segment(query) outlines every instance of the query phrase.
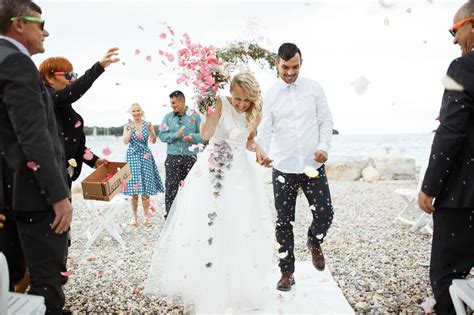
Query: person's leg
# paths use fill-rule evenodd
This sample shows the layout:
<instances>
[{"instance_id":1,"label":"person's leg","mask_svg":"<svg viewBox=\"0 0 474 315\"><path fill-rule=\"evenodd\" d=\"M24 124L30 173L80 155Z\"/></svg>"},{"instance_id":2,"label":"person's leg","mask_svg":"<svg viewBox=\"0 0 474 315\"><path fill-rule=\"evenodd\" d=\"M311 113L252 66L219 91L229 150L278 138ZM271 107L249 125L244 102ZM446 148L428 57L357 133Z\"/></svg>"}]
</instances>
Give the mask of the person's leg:
<instances>
[{"instance_id":1,"label":"person's leg","mask_svg":"<svg viewBox=\"0 0 474 315\"><path fill-rule=\"evenodd\" d=\"M180 166L180 172L179 177L180 175L180 181L186 180L185 179L196 161L196 156L187 156L183 158L183 162Z\"/></svg>"},{"instance_id":2,"label":"person's leg","mask_svg":"<svg viewBox=\"0 0 474 315\"><path fill-rule=\"evenodd\" d=\"M132 225L137 226L138 224L138 195L133 195L131 201L131 203L133 215Z\"/></svg>"},{"instance_id":3,"label":"person's leg","mask_svg":"<svg viewBox=\"0 0 474 315\"><path fill-rule=\"evenodd\" d=\"M433 236L430 266L430 278L432 287L436 302L434 309L439 314L455 314L455 310L449 292L449 287L452 283L452 279L461 279L466 277L474 265L474 209L464 209L442 208L438 207L433 215Z\"/></svg>"},{"instance_id":4,"label":"person's leg","mask_svg":"<svg viewBox=\"0 0 474 315\"><path fill-rule=\"evenodd\" d=\"M141 196L143 209L144 213L144 217L143 222L145 225L149 225L151 224L151 220L148 216L149 206L149 196L145 195L143 195Z\"/></svg>"},{"instance_id":5,"label":"person's leg","mask_svg":"<svg viewBox=\"0 0 474 315\"><path fill-rule=\"evenodd\" d=\"M22 213L18 215L19 218L17 224L21 245L30 274L30 278L31 282L28 294L44 296L47 309L47 314L62 314L65 301L65 297L62 288L64 277L61 273L66 271L66 264L65 264L67 252L68 232L61 234L57 234L51 229L50 225L54 220L55 215L53 211L36 213Z\"/></svg>"},{"instance_id":6,"label":"person's leg","mask_svg":"<svg viewBox=\"0 0 474 315\"><path fill-rule=\"evenodd\" d=\"M303 174L302 177L302 188L310 206L313 218L312 222L308 230L308 243L311 245L318 245L322 243L332 222L334 214L331 199L330 191L327 178L325 172L324 165L318 169L319 173L319 176L315 178L310 178Z\"/></svg>"},{"instance_id":7,"label":"person's leg","mask_svg":"<svg viewBox=\"0 0 474 315\"><path fill-rule=\"evenodd\" d=\"M297 179L298 175L296 174L287 174L274 169L272 175L275 206L277 212L276 233L276 240L280 245L279 252L280 259L279 266L282 273L293 273L295 260L294 255L294 243L293 224L295 220L295 210L297 195L299 184Z\"/></svg>"},{"instance_id":8,"label":"person's leg","mask_svg":"<svg viewBox=\"0 0 474 315\"><path fill-rule=\"evenodd\" d=\"M174 200L178 191L179 184L180 180L179 173L177 165L179 164L180 158L179 156L168 155L165 162L165 172L166 176L165 181L165 207L166 211L165 218L166 218L170 210Z\"/></svg>"}]
</instances>

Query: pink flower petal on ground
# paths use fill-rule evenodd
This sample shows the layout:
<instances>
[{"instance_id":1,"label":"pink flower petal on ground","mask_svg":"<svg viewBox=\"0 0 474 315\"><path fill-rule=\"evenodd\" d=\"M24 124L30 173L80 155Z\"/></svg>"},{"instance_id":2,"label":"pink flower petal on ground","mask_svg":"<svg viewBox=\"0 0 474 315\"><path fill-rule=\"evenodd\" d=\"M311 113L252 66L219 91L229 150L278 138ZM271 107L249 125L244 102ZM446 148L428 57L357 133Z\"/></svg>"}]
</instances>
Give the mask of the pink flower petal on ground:
<instances>
[{"instance_id":1,"label":"pink flower petal on ground","mask_svg":"<svg viewBox=\"0 0 474 315\"><path fill-rule=\"evenodd\" d=\"M155 212L155 210L154 206L150 203L149 205L149 209L153 212Z\"/></svg>"},{"instance_id":2,"label":"pink flower petal on ground","mask_svg":"<svg viewBox=\"0 0 474 315\"><path fill-rule=\"evenodd\" d=\"M161 50L159 50L158 53L162 56L166 55L165 54L165 52Z\"/></svg>"},{"instance_id":3,"label":"pink flower petal on ground","mask_svg":"<svg viewBox=\"0 0 474 315\"><path fill-rule=\"evenodd\" d=\"M145 216L146 219L150 219L152 216L152 212L148 212Z\"/></svg>"},{"instance_id":4,"label":"pink flower petal on ground","mask_svg":"<svg viewBox=\"0 0 474 315\"><path fill-rule=\"evenodd\" d=\"M62 272L60 273L62 276L69 277L73 274L72 273L71 271L65 271L67 272Z\"/></svg>"},{"instance_id":5,"label":"pink flower petal on ground","mask_svg":"<svg viewBox=\"0 0 474 315\"><path fill-rule=\"evenodd\" d=\"M137 132L136 136L138 140L143 140L143 136L142 133L138 132Z\"/></svg>"},{"instance_id":6,"label":"pink flower petal on ground","mask_svg":"<svg viewBox=\"0 0 474 315\"><path fill-rule=\"evenodd\" d=\"M158 36L161 37L159 38L166 39L167 36L166 33L162 33Z\"/></svg>"},{"instance_id":7,"label":"pink flower petal on ground","mask_svg":"<svg viewBox=\"0 0 474 315\"><path fill-rule=\"evenodd\" d=\"M111 154L111 150L108 148L104 148L102 151L103 154L106 155L106 156Z\"/></svg>"},{"instance_id":8,"label":"pink flower petal on ground","mask_svg":"<svg viewBox=\"0 0 474 315\"><path fill-rule=\"evenodd\" d=\"M101 277L104 275L104 271L102 270L98 270L97 273L98 276Z\"/></svg>"},{"instance_id":9,"label":"pink flower petal on ground","mask_svg":"<svg viewBox=\"0 0 474 315\"><path fill-rule=\"evenodd\" d=\"M175 34L173 30L170 26L167 26L168 30L169 30L170 34L174 36Z\"/></svg>"},{"instance_id":10,"label":"pink flower petal on ground","mask_svg":"<svg viewBox=\"0 0 474 315\"><path fill-rule=\"evenodd\" d=\"M166 56L169 62L173 62L175 59L174 55L170 53L167 53Z\"/></svg>"},{"instance_id":11,"label":"pink flower petal on ground","mask_svg":"<svg viewBox=\"0 0 474 315\"><path fill-rule=\"evenodd\" d=\"M76 122L74 126L75 128L79 128L82 124L80 120L76 121Z\"/></svg>"},{"instance_id":12,"label":"pink flower petal on ground","mask_svg":"<svg viewBox=\"0 0 474 315\"><path fill-rule=\"evenodd\" d=\"M152 57L148 55L148 57L147 55L145 59L149 62L152 62Z\"/></svg>"},{"instance_id":13,"label":"pink flower petal on ground","mask_svg":"<svg viewBox=\"0 0 474 315\"><path fill-rule=\"evenodd\" d=\"M139 186L138 184L134 184L133 187L134 190L138 190Z\"/></svg>"},{"instance_id":14,"label":"pink flower petal on ground","mask_svg":"<svg viewBox=\"0 0 474 315\"><path fill-rule=\"evenodd\" d=\"M140 49L136 49L134 53L136 55L140 54Z\"/></svg>"},{"instance_id":15,"label":"pink flower petal on ground","mask_svg":"<svg viewBox=\"0 0 474 315\"><path fill-rule=\"evenodd\" d=\"M34 171L37 171L38 167L39 169L39 165L37 165L34 161L30 161L26 163L28 168Z\"/></svg>"},{"instance_id":16,"label":"pink flower petal on ground","mask_svg":"<svg viewBox=\"0 0 474 315\"><path fill-rule=\"evenodd\" d=\"M428 314L433 312L433 308L436 303L436 300L433 298L435 297L429 296L421 305L421 306L424 310L424 312Z\"/></svg>"},{"instance_id":17,"label":"pink flower petal on ground","mask_svg":"<svg viewBox=\"0 0 474 315\"><path fill-rule=\"evenodd\" d=\"M144 30L144 28L140 25L138 25L138 27L140 30Z\"/></svg>"},{"instance_id":18,"label":"pink flower petal on ground","mask_svg":"<svg viewBox=\"0 0 474 315\"><path fill-rule=\"evenodd\" d=\"M74 266L74 259L70 257L67 257L67 263L68 263L70 268L73 268Z\"/></svg>"},{"instance_id":19,"label":"pink flower petal on ground","mask_svg":"<svg viewBox=\"0 0 474 315\"><path fill-rule=\"evenodd\" d=\"M148 153L147 152L144 156L145 159L149 159L151 155Z\"/></svg>"},{"instance_id":20,"label":"pink flower petal on ground","mask_svg":"<svg viewBox=\"0 0 474 315\"><path fill-rule=\"evenodd\" d=\"M184 180L181 180L179 184L179 187L183 188L181 187L183 187L185 183Z\"/></svg>"}]
</instances>

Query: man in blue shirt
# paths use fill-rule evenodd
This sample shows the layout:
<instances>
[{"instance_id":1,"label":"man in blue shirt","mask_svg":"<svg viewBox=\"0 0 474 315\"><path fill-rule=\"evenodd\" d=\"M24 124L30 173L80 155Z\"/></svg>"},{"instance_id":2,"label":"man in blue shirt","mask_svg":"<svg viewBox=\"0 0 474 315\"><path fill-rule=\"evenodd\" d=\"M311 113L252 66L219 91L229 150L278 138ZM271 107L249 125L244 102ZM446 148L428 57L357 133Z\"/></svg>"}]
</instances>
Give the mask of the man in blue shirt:
<instances>
[{"instance_id":1,"label":"man in blue shirt","mask_svg":"<svg viewBox=\"0 0 474 315\"><path fill-rule=\"evenodd\" d=\"M165 162L165 170L166 174L165 181L165 202L166 210L165 219L168 214L175 198L180 184L185 178L197 159L196 155L198 151L197 145L203 141L199 131L201 119L199 115L196 111L188 109L185 104L185 96L181 91L177 90L170 94L170 103L173 111L165 116L160 127L159 138L161 141L167 143L167 158Z\"/></svg>"}]
</instances>

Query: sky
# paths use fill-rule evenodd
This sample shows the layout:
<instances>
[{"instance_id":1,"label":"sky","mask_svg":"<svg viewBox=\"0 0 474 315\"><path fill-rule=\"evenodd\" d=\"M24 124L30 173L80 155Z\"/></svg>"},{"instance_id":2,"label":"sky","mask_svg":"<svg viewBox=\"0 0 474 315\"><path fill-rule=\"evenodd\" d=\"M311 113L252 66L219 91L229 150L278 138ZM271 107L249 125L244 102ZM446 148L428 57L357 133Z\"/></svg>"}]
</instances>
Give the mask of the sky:
<instances>
[{"instance_id":1,"label":"sky","mask_svg":"<svg viewBox=\"0 0 474 315\"><path fill-rule=\"evenodd\" d=\"M121 61L110 66L91 88L73 107L84 117L86 126L117 126L125 124L129 116L128 109L135 101L142 105L148 121L158 125L166 113L170 111L168 94L179 88L187 95L187 105L193 108L192 89L176 82L181 68L175 63L163 62L158 50L174 53L182 47L179 41L184 33L188 34L192 42L208 46L223 47L238 40L250 40L275 53L282 42L294 42L302 50L303 64L299 75L321 82L333 115L335 129L344 134L381 134L426 133L436 129L443 88L442 80L451 61L460 56L459 46L453 44L448 29L453 25L453 16L464 1L418 0L407 1L383 0L260 1L148 1L36 0L42 8L49 36L45 42L46 53L32 57L38 66L47 57L63 56L71 61L76 72L82 74L104 55L109 47L119 47ZM275 71L250 65L260 83L263 94L276 80ZM175 31L175 44L169 48L170 35L165 39L159 38L160 33L167 32L167 25ZM365 90L360 87L362 81L369 82ZM229 95L227 87L220 93Z\"/></svg>"}]
</instances>

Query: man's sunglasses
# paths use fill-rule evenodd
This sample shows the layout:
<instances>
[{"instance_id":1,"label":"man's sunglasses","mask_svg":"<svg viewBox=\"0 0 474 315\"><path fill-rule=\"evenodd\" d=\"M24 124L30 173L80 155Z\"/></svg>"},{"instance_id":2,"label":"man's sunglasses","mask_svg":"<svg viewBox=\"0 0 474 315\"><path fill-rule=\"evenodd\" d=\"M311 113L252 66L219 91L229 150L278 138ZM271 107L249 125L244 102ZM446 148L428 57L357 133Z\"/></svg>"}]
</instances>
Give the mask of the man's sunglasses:
<instances>
[{"instance_id":1,"label":"man's sunglasses","mask_svg":"<svg viewBox=\"0 0 474 315\"><path fill-rule=\"evenodd\" d=\"M461 20L460 21L453 25L451 29L449 29L450 34L454 37L455 37L458 29L465 24L465 23L474 21L474 18L465 18Z\"/></svg>"},{"instance_id":2,"label":"man's sunglasses","mask_svg":"<svg viewBox=\"0 0 474 315\"><path fill-rule=\"evenodd\" d=\"M54 75L64 75L65 78L69 81L73 81L77 79L78 78L78 74L74 72L53 72Z\"/></svg>"},{"instance_id":3,"label":"man's sunglasses","mask_svg":"<svg viewBox=\"0 0 474 315\"><path fill-rule=\"evenodd\" d=\"M9 20L13 21L19 18L27 22L38 23L40 27L41 30L44 30L45 22L46 21L42 19L37 17L29 16L20 16L18 17L13 17Z\"/></svg>"}]
</instances>

